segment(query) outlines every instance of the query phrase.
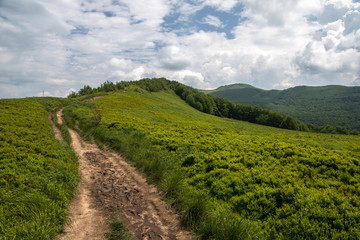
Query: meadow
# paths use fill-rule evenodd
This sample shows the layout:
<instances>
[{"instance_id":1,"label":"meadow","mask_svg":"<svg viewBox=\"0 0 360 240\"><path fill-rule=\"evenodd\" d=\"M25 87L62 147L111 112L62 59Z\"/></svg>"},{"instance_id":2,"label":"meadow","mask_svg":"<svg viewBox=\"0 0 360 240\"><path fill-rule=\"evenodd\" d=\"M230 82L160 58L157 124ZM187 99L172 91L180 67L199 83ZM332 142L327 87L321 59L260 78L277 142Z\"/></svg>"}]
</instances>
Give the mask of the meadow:
<instances>
[{"instance_id":1,"label":"meadow","mask_svg":"<svg viewBox=\"0 0 360 240\"><path fill-rule=\"evenodd\" d=\"M184 224L191 226L203 239L360 239L360 201L358 197L360 193L360 137L356 136L301 132L263 126L225 118L221 118L200 112L188 105L171 91L151 93L135 87L88 102L76 104L66 109L65 114L70 125L74 125L75 119L79 121L81 129L90 136L122 153L137 166L149 175L149 180L158 184L170 201L182 214Z\"/></svg>"},{"instance_id":2,"label":"meadow","mask_svg":"<svg viewBox=\"0 0 360 240\"><path fill-rule=\"evenodd\" d=\"M56 106L69 103L68 99L50 98L28 98L24 99L0 99L0 239L53 239L62 229L67 217L69 203L74 195L78 179L78 163L74 152L68 145L60 143L53 135L52 127L47 118L48 111Z\"/></svg>"}]
</instances>

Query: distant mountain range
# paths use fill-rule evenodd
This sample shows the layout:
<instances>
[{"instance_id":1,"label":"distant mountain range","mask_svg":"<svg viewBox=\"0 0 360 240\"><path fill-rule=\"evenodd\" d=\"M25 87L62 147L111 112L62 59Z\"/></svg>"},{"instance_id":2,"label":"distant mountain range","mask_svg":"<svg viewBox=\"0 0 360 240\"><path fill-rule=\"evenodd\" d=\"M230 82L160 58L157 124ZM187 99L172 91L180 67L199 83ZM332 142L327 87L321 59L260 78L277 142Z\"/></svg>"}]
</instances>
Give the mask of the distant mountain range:
<instances>
[{"instance_id":1,"label":"distant mountain range","mask_svg":"<svg viewBox=\"0 0 360 240\"><path fill-rule=\"evenodd\" d=\"M355 129L360 130L360 87L350 87L333 85L318 87L300 86L283 90L264 90L245 84L232 84L234 85L223 86L213 90L205 90L204 92L211 95L223 98L242 104L247 104L264 108L274 111L278 111L292 116L304 122L321 126L328 125L345 127L349 129Z\"/></svg>"}]
</instances>

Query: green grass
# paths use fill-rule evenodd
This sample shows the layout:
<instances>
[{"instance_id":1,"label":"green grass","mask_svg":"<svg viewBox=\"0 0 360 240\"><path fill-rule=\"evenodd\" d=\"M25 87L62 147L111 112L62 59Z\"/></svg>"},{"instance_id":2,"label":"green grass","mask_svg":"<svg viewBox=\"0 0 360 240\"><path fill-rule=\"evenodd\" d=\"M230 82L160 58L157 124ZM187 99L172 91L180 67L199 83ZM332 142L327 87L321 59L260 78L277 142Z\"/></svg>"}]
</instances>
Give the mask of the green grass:
<instances>
[{"instance_id":1,"label":"green grass","mask_svg":"<svg viewBox=\"0 0 360 240\"><path fill-rule=\"evenodd\" d=\"M78 163L74 152L69 146L62 144L54 138L51 125L47 119L47 113L40 99L11 99L7 100L0 100L0 225L0 239L53 239L62 229L67 217L68 206L75 191L78 179L77 171ZM51 103L55 105L63 100L51 98Z\"/></svg>"},{"instance_id":2,"label":"green grass","mask_svg":"<svg viewBox=\"0 0 360 240\"><path fill-rule=\"evenodd\" d=\"M112 240L131 240L132 238L126 227L122 221L115 215L112 215L110 221L110 226L111 232L107 234L106 235L107 239Z\"/></svg>"},{"instance_id":3,"label":"green grass","mask_svg":"<svg viewBox=\"0 0 360 240\"><path fill-rule=\"evenodd\" d=\"M70 107L66 112L67 118L79 120L81 129L101 142L121 152L138 167L148 174L149 178L160 187L181 214L184 225L189 226L204 239L251 239L255 238L284 239L356 239L360 237L360 202L358 198L360 186L360 138L355 136L320 134L292 131L221 118L199 112L189 106L174 94L162 92L154 93L128 91L99 98L91 103L84 103ZM92 124L94 106L100 112L101 120L99 125Z\"/></svg>"}]
</instances>

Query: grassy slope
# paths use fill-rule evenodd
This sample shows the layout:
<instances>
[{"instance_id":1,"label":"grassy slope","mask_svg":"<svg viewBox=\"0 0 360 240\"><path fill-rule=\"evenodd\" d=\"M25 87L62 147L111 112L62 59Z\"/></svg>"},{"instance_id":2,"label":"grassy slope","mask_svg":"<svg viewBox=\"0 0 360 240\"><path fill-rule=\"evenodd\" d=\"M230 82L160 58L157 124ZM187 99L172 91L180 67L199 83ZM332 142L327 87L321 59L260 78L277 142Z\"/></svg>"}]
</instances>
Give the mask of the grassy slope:
<instances>
[{"instance_id":1,"label":"grassy slope","mask_svg":"<svg viewBox=\"0 0 360 240\"><path fill-rule=\"evenodd\" d=\"M108 142L114 146L121 144L120 133L130 129L141 130L156 148L169 153L177 159L179 169L186 175L186 183L198 192L210 196L215 203L211 206L233 217L229 211L255 221L260 221L261 231L271 238L308 238L312 239L345 238L360 238L360 203L358 198L360 183L360 169L359 165L360 153L360 137L350 136L317 134L284 130L216 117L202 113L190 107L176 96L166 93L142 93L127 91L98 99L94 101L102 116L101 128L109 135ZM83 106L72 110L87 121L92 111ZM145 162L150 154L145 152L140 158ZM164 163L155 161L154 165L165 168ZM158 178L167 177L160 174Z\"/></svg>"},{"instance_id":2,"label":"grassy slope","mask_svg":"<svg viewBox=\"0 0 360 240\"><path fill-rule=\"evenodd\" d=\"M54 138L51 125L47 118L47 113L42 104L44 99L36 98L29 99L18 99L0 100L0 228L0 239L52 239L60 232L66 219L68 205L75 191L77 180L77 160L74 153L69 147L62 144ZM64 101L60 99L45 98L48 110Z\"/></svg>"},{"instance_id":3,"label":"grassy slope","mask_svg":"<svg viewBox=\"0 0 360 240\"><path fill-rule=\"evenodd\" d=\"M357 121L360 117L360 87L329 86L319 87L296 87L281 91L277 90L272 90L268 91L260 89L247 85L236 85L225 86L206 92L212 95L228 99L238 103L256 105L270 110L282 112L290 115L304 122L322 126L328 124L336 126L342 126L355 129L360 129L359 121Z\"/></svg>"},{"instance_id":4,"label":"grassy slope","mask_svg":"<svg viewBox=\"0 0 360 240\"><path fill-rule=\"evenodd\" d=\"M359 137L322 134L315 134L303 132L293 131L259 125L225 118L221 118L200 112L190 106L176 96L166 93L149 93L141 94L129 91L125 93L102 98L95 101L98 105L98 109L101 110L103 123L106 124L117 122L125 123L135 127L148 133L152 132L156 125L167 128L172 127L175 129L183 124L184 125L207 128L208 127L241 131L242 135L246 136L251 139L276 140L280 139L285 142L300 144L309 144L318 147L322 147L330 149L349 149L353 150L360 142Z\"/></svg>"}]
</instances>

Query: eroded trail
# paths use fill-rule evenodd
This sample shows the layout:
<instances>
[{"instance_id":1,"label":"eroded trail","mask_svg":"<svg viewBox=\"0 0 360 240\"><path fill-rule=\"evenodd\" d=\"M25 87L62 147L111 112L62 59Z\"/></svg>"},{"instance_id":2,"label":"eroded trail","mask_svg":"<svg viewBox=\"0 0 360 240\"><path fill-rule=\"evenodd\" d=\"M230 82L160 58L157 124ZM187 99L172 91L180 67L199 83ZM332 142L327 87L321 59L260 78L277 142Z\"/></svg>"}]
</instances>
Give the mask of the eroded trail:
<instances>
[{"instance_id":1,"label":"eroded trail","mask_svg":"<svg viewBox=\"0 0 360 240\"><path fill-rule=\"evenodd\" d=\"M55 138L57 138L60 142L64 142L64 140L62 136L61 132L56 126L53 121L51 114L50 112L47 116L47 117L50 122L52 126L53 132L55 136Z\"/></svg>"},{"instance_id":2,"label":"eroded trail","mask_svg":"<svg viewBox=\"0 0 360 240\"><path fill-rule=\"evenodd\" d=\"M135 239L191 239L191 235L182 229L177 215L173 212L162 199L155 187L147 183L145 179L139 174L135 168L128 164L118 155L109 151L105 151L101 149L95 144L89 144L83 141L76 131L69 129L73 141L72 145L79 156L80 160L80 171L81 179L76 196L71 205L70 210L71 214L70 221L71 225L66 226L59 239L104 239L105 233L109 231L108 227L106 223L107 217L113 213L117 213L125 223Z\"/></svg>"},{"instance_id":3,"label":"eroded trail","mask_svg":"<svg viewBox=\"0 0 360 240\"><path fill-rule=\"evenodd\" d=\"M106 213L102 211L102 209L96 206L96 202L94 196L94 176L98 171L97 166L91 163L86 157L87 153L91 152L94 150L91 145L82 144L82 141L79 135L73 130L69 129L72 139L72 146L78 155L79 157L79 172L81 180L78 185L77 192L70 206L70 221L68 226L67 224L58 239L66 240L81 239L105 239L105 233L109 231L107 224Z\"/></svg>"},{"instance_id":4,"label":"eroded trail","mask_svg":"<svg viewBox=\"0 0 360 240\"><path fill-rule=\"evenodd\" d=\"M62 114L64 108L62 108L57 112L56 116L57 115L58 122L59 124L63 124L64 123L63 119Z\"/></svg>"}]
</instances>

